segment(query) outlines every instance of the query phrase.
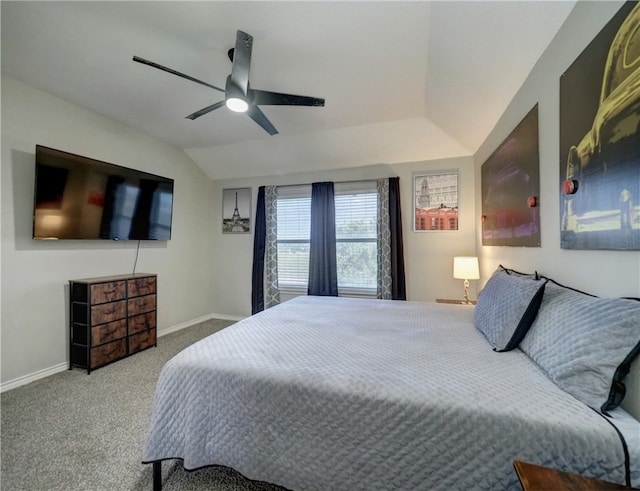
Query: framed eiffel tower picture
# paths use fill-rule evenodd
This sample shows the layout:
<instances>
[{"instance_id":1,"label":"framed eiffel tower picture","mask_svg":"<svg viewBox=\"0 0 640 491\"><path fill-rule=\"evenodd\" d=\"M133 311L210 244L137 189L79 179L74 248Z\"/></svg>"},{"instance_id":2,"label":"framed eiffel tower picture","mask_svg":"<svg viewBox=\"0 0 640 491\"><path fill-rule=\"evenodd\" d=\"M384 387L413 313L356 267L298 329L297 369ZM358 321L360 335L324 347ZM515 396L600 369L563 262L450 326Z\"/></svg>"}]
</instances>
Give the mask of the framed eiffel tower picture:
<instances>
[{"instance_id":1,"label":"framed eiffel tower picture","mask_svg":"<svg viewBox=\"0 0 640 491\"><path fill-rule=\"evenodd\" d=\"M223 221L223 233L251 233L251 188L246 188L223 189Z\"/></svg>"}]
</instances>

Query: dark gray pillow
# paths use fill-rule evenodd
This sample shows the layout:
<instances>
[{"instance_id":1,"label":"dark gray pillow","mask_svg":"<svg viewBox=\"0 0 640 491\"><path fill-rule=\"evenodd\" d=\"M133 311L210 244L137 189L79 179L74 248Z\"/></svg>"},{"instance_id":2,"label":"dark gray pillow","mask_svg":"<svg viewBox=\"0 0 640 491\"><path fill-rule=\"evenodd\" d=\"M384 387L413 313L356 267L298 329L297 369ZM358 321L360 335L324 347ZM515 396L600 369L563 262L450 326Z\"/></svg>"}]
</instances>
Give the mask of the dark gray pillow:
<instances>
[{"instance_id":1,"label":"dark gray pillow","mask_svg":"<svg viewBox=\"0 0 640 491\"><path fill-rule=\"evenodd\" d=\"M492 276L480 292L474 312L474 321L476 328L482 332L496 351L508 351L517 347L531 326L535 318L543 296L545 282L523 276L510 274L503 268L499 268Z\"/></svg>"},{"instance_id":2,"label":"dark gray pillow","mask_svg":"<svg viewBox=\"0 0 640 491\"><path fill-rule=\"evenodd\" d=\"M604 413L618 406L624 397L626 389L623 382L633 360L640 351L640 301L633 299L599 298L549 281L544 292L543 300L536 319L519 347L539 365L558 386L589 406Z\"/></svg>"}]
</instances>

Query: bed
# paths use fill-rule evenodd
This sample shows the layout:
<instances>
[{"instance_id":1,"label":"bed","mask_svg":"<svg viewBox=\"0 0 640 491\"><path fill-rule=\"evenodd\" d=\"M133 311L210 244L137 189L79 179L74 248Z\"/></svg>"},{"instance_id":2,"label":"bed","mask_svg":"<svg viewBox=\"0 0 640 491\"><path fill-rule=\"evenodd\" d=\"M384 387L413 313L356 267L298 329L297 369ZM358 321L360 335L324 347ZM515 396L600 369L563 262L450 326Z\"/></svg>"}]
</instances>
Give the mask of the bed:
<instances>
[{"instance_id":1,"label":"bed","mask_svg":"<svg viewBox=\"0 0 640 491\"><path fill-rule=\"evenodd\" d=\"M393 490L520 489L512 461L518 460L557 468L624 484L640 485L640 423L619 407L604 411L591 408L558 385L544 367L519 347L500 352L488 340L487 334L478 329L478 307L383 300L301 296L243 320L192 345L167 362L160 375L142 463L154 463L154 489L161 489L160 462L180 458L188 471L216 464L232 468L251 479L273 483L291 490Z\"/></svg>"}]
</instances>

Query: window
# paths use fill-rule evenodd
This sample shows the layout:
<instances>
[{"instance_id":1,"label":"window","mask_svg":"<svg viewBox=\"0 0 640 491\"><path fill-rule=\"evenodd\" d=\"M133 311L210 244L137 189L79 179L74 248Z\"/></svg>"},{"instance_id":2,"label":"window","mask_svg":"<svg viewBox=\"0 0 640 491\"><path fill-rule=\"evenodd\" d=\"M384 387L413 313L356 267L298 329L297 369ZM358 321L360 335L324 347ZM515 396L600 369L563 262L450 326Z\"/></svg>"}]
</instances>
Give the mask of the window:
<instances>
[{"instance_id":1,"label":"window","mask_svg":"<svg viewBox=\"0 0 640 491\"><path fill-rule=\"evenodd\" d=\"M287 195L277 198L277 249L278 271L278 289L306 289L308 284L309 255L310 239L310 211L311 199L309 190L306 196Z\"/></svg>"},{"instance_id":2,"label":"window","mask_svg":"<svg viewBox=\"0 0 640 491\"><path fill-rule=\"evenodd\" d=\"M377 288L377 193L374 182L364 183L335 183L336 247L339 291L341 295L359 294L375 295ZM278 287L282 290L301 290L307 288L308 282L311 193L310 186L291 188L280 188L278 192L277 211Z\"/></svg>"},{"instance_id":3,"label":"window","mask_svg":"<svg viewBox=\"0 0 640 491\"><path fill-rule=\"evenodd\" d=\"M360 193L336 194L335 199L337 269L339 290L376 290L377 286L377 192L372 192Z\"/></svg>"}]
</instances>

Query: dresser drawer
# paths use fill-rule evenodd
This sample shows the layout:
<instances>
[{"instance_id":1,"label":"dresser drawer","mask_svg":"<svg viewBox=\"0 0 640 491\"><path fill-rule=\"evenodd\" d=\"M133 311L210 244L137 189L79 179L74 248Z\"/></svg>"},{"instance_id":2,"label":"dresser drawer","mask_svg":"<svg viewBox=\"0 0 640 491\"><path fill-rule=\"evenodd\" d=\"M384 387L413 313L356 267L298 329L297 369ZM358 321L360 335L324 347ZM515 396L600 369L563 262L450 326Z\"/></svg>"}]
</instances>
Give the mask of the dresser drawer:
<instances>
[{"instance_id":1,"label":"dresser drawer","mask_svg":"<svg viewBox=\"0 0 640 491\"><path fill-rule=\"evenodd\" d=\"M130 336L129 338L129 353L131 354L136 352L150 347L156 345L156 328L144 332Z\"/></svg>"},{"instance_id":2,"label":"dresser drawer","mask_svg":"<svg viewBox=\"0 0 640 491\"><path fill-rule=\"evenodd\" d=\"M144 314L134 316L129 318L129 335L133 334L156 327L156 311L152 311Z\"/></svg>"},{"instance_id":3,"label":"dresser drawer","mask_svg":"<svg viewBox=\"0 0 640 491\"><path fill-rule=\"evenodd\" d=\"M127 357L157 344L157 275L153 273L124 274L69 280L69 369L75 366L85 368L89 374L95 369Z\"/></svg>"},{"instance_id":4,"label":"dresser drawer","mask_svg":"<svg viewBox=\"0 0 640 491\"><path fill-rule=\"evenodd\" d=\"M119 359L125 357L126 353L126 339L122 339L117 341L105 344L91 349L91 368L95 368Z\"/></svg>"},{"instance_id":5,"label":"dresser drawer","mask_svg":"<svg viewBox=\"0 0 640 491\"><path fill-rule=\"evenodd\" d=\"M133 316L147 312L152 311L156 309L156 296L157 295L153 294L140 297L134 298L128 300L128 315Z\"/></svg>"},{"instance_id":6,"label":"dresser drawer","mask_svg":"<svg viewBox=\"0 0 640 491\"><path fill-rule=\"evenodd\" d=\"M96 346L125 337L127 332L127 320L125 318L112 322L92 327L91 332L91 342L92 346Z\"/></svg>"},{"instance_id":7,"label":"dresser drawer","mask_svg":"<svg viewBox=\"0 0 640 491\"><path fill-rule=\"evenodd\" d=\"M127 287L128 287L128 297L134 297L152 294L152 293L156 293L156 277L144 277L146 278L129 279Z\"/></svg>"},{"instance_id":8,"label":"dresser drawer","mask_svg":"<svg viewBox=\"0 0 640 491\"><path fill-rule=\"evenodd\" d=\"M90 286L90 298L93 305L105 303L124 299L126 296L126 283L123 281L115 281L113 282L94 284Z\"/></svg>"},{"instance_id":9,"label":"dresser drawer","mask_svg":"<svg viewBox=\"0 0 640 491\"><path fill-rule=\"evenodd\" d=\"M111 322L126 317L126 300L104 304L93 306L91 308L91 324L94 325Z\"/></svg>"}]
</instances>

